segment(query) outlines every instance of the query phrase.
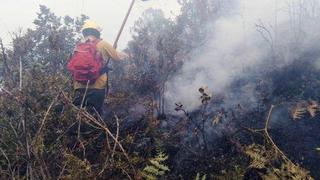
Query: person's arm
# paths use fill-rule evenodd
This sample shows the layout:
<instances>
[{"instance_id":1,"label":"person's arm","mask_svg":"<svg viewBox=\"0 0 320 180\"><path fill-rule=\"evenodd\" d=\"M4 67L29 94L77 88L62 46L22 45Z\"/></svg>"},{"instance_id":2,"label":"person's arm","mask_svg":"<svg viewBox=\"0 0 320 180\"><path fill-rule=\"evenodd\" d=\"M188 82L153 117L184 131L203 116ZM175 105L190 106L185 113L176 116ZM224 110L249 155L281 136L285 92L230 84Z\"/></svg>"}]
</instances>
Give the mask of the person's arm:
<instances>
[{"instance_id":1,"label":"person's arm","mask_svg":"<svg viewBox=\"0 0 320 180\"><path fill-rule=\"evenodd\" d=\"M115 60L123 60L129 57L128 56L128 55L124 53L120 52L119 52L115 49L112 47L112 45L105 41L102 41L98 43L97 47L98 49L102 54L104 58L108 58L109 57Z\"/></svg>"}]
</instances>

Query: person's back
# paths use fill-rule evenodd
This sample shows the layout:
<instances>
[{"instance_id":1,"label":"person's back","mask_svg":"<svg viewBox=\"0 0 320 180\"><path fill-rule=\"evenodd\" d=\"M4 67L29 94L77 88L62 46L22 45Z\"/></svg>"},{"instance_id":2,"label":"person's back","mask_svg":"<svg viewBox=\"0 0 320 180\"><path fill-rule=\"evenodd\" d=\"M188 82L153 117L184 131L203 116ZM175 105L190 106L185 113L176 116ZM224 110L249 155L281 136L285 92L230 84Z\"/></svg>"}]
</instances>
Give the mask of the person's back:
<instances>
[{"instance_id":1,"label":"person's back","mask_svg":"<svg viewBox=\"0 0 320 180\"><path fill-rule=\"evenodd\" d=\"M107 85L107 81L108 79L106 71L102 70L107 68L101 68L99 77L95 81L91 83L87 83L81 82L74 80L74 87L75 93L74 104L78 106L82 105L88 108L89 111L94 112L96 111L101 114L102 112L102 108L105 97ZM84 25L82 31L84 38L84 42L96 42L96 49L102 58L102 67L106 67L106 61L109 57L114 60L121 60L129 57L124 53L119 52L114 49L111 44L101 39L100 36L101 28L95 23L91 21L87 21Z\"/></svg>"}]
</instances>

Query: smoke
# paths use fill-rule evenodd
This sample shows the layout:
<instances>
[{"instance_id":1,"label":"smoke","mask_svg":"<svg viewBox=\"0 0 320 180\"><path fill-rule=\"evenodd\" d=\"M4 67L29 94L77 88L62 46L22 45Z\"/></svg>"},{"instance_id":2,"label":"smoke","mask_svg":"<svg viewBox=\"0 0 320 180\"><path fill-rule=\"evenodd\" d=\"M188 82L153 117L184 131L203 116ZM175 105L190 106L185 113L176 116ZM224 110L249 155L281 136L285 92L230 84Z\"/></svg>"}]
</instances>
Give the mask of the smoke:
<instances>
[{"instance_id":1,"label":"smoke","mask_svg":"<svg viewBox=\"0 0 320 180\"><path fill-rule=\"evenodd\" d=\"M297 100L319 97L319 93L314 93L319 86L314 83L304 83L310 80L314 81L318 75L312 66L314 61L316 66L320 69L320 33L319 29L320 15L312 7L318 7L313 0L308 1L296 0L289 1L279 0L272 1L242 0L236 10L231 10L213 22L208 24L207 28L214 29L206 45L197 49L191 54L193 58L185 62L181 70L167 83L166 100L168 111L172 110L175 102L181 102L191 113L194 122L201 122L203 117L198 118L198 112L205 114L206 121L204 127L207 144L216 151L226 143L219 143L221 137L230 136L239 138L244 144L252 142L247 137L247 133L237 131L245 127L259 129L265 126L264 121L271 103L276 104L270 120L269 130L274 140L295 162L306 165L313 173L317 175L319 161L314 149L318 147L317 143L319 122L315 120L311 123L307 120L293 121L290 112ZM203 109L197 109L201 105L199 87L208 86L208 90L212 92L216 103L211 103ZM183 137L186 142L191 142L193 148L198 146L206 143L198 143L198 139L192 137L193 133L189 133ZM211 125L217 116L219 121L217 125ZM219 101L222 93L222 101Z\"/></svg>"},{"instance_id":2,"label":"smoke","mask_svg":"<svg viewBox=\"0 0 320 180\"><path fill-rule=\"evenodd\" d=\"M301 1L294 1L279 0L271 1L241 0L235 11L230 11L205 27L214 29L209 37L212 37L200 51L201 52L185 63L176 76L167 83L167 90L165 94L168 110L172 110L175 102L180 102L186 105L187 110L193 110L200 105L198 88L205 86L214 94L224 92L228 86L234 79L248 74L250 69L257 69L258 72L262 64L271 59L271 54L275 55L276 62L270 62L270 66L280 66L288 62L317 42L318 28L314 23L314 19L318 19L318 13L314 10L316 1L308 1L301 3ZM246 97L255 102L253 89L250 93L246 92ZM297 6L297 2L299 2L301 6ZM293 53L294 48L298 49Z\"/></svg>"}]
</instances>

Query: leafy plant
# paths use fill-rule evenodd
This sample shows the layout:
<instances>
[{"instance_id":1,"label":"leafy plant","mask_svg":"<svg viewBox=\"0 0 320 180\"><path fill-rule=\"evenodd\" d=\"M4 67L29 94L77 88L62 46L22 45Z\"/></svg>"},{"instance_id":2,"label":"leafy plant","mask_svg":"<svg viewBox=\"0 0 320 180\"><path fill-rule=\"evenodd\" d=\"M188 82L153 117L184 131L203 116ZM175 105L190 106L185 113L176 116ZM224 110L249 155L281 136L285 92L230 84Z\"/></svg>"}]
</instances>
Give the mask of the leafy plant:
<instances>
[{"instance_id":1,"label":"leafy plant","mask_svg":"<svg viewBox=\"0 0 320 180\"><path fill-rule=\"evenodd\" d=\"M294 120L298 120L302 118L307 114L309 114L311 118L314 118L316 116L320 109L319 103L318 102L313 100L308 100L310 101L304 102L306 101L300 102L292 108L291 115Z\"/></svg>"},{"instance_id":2,"label":"leafy plant","mask_svg":"<svg viewBox=\"0 0 320 180\"><path fill-rule=\"evenodd\" d=\"M91 164L85 159L86 160L82 160L72 154L66 152L64 155L64 160L66 175L63 176L63 179L84 179L88 179L90 178L91 170L92 169ZM64 173L63 171L60 173Z\"/></svg>"},{"instance_id":3,"label":"leafy plant","mask_svg":"<svg viewBox=\"0 0 320 180\"><path fill-rule=\"evenodd\" d=\"M195 180L206 180L207 175L205 173L202 177L200 174L201 173L197 173Z\"/></svg>"},{"instance_id":4,"label":"leafy plant","mask_svg":"<svg viewBox=\"0 0 320 180\"><path fill-rule=\"evenodd\" d=\"M265 146L254 144L251 145L247 147L246 148L245 153L249 156L251 160L250 167L253 168L262 169L266 169L266 173L262 174L263 173L259 174L265 179L284 179L301 180L299 179L313 180L308 171L295 164L290 161L286 160L281 160L281 157L277 154L273 148L268 149L267 150ZM276 163L275 163L278 159L282 162L281 163L280 167L277 167Z\"/></svg>"},{"instance_id":5,"label":"leafy plant","mask_svg":"<svg viewBox=\"0 0 320 180\"><path fill-rule=\"evenodd\" d=\"M155 180L162 176L168 171L170 171L167 165L164 164L164 162L168 159L168 155L166 155L163 151L159 150L156 156L156 157L150 159L149 161L149 165L146 166L141 173L141 176L147 179L148 180Z\"/></svg>"},{"instance_id":6,"label":"leafy plant","mask_svg":"<svg viewBox=\"0 0 320 180\"><path fill-rule=\"evenodd\" d=\"M254 144L252 144L245 148L245 153L251 158L250 167L257 168L266 168L267 165L269 161L270 161L277 157L275 152L266 150L265 146Z\"/></svg>"}]
</instances>

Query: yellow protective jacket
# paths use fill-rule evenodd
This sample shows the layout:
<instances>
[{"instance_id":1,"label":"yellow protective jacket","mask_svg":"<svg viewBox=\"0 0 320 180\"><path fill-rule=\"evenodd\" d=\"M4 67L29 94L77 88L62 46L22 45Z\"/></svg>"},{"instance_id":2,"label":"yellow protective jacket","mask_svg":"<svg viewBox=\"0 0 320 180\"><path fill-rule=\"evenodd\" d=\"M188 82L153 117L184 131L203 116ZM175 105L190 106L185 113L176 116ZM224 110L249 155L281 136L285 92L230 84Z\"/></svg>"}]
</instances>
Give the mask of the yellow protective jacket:
<instances>
[{"instance_id":1,"label":"yellow protective jacket","mask_svg":"<svg viewBox=\"0 0 320 180\"><path fill-rule=\"evenodd\" d=\"M114 49L112 45L105 41L101 40L97 45L97 50L102 54L104 61L104 66L105 64L107 59L110 57L114 60L120 60L119 53L119 52ZM106 73L103 74L99 77L94 84L88 86L89 89L105 89L107 85L107 82L108 78ZM74 89L86 88L86 85L80 83L76 81L74 81ZM85 40L87 40L92 38L94 37L90 37Z\"/></svg>"}]
</instances>

